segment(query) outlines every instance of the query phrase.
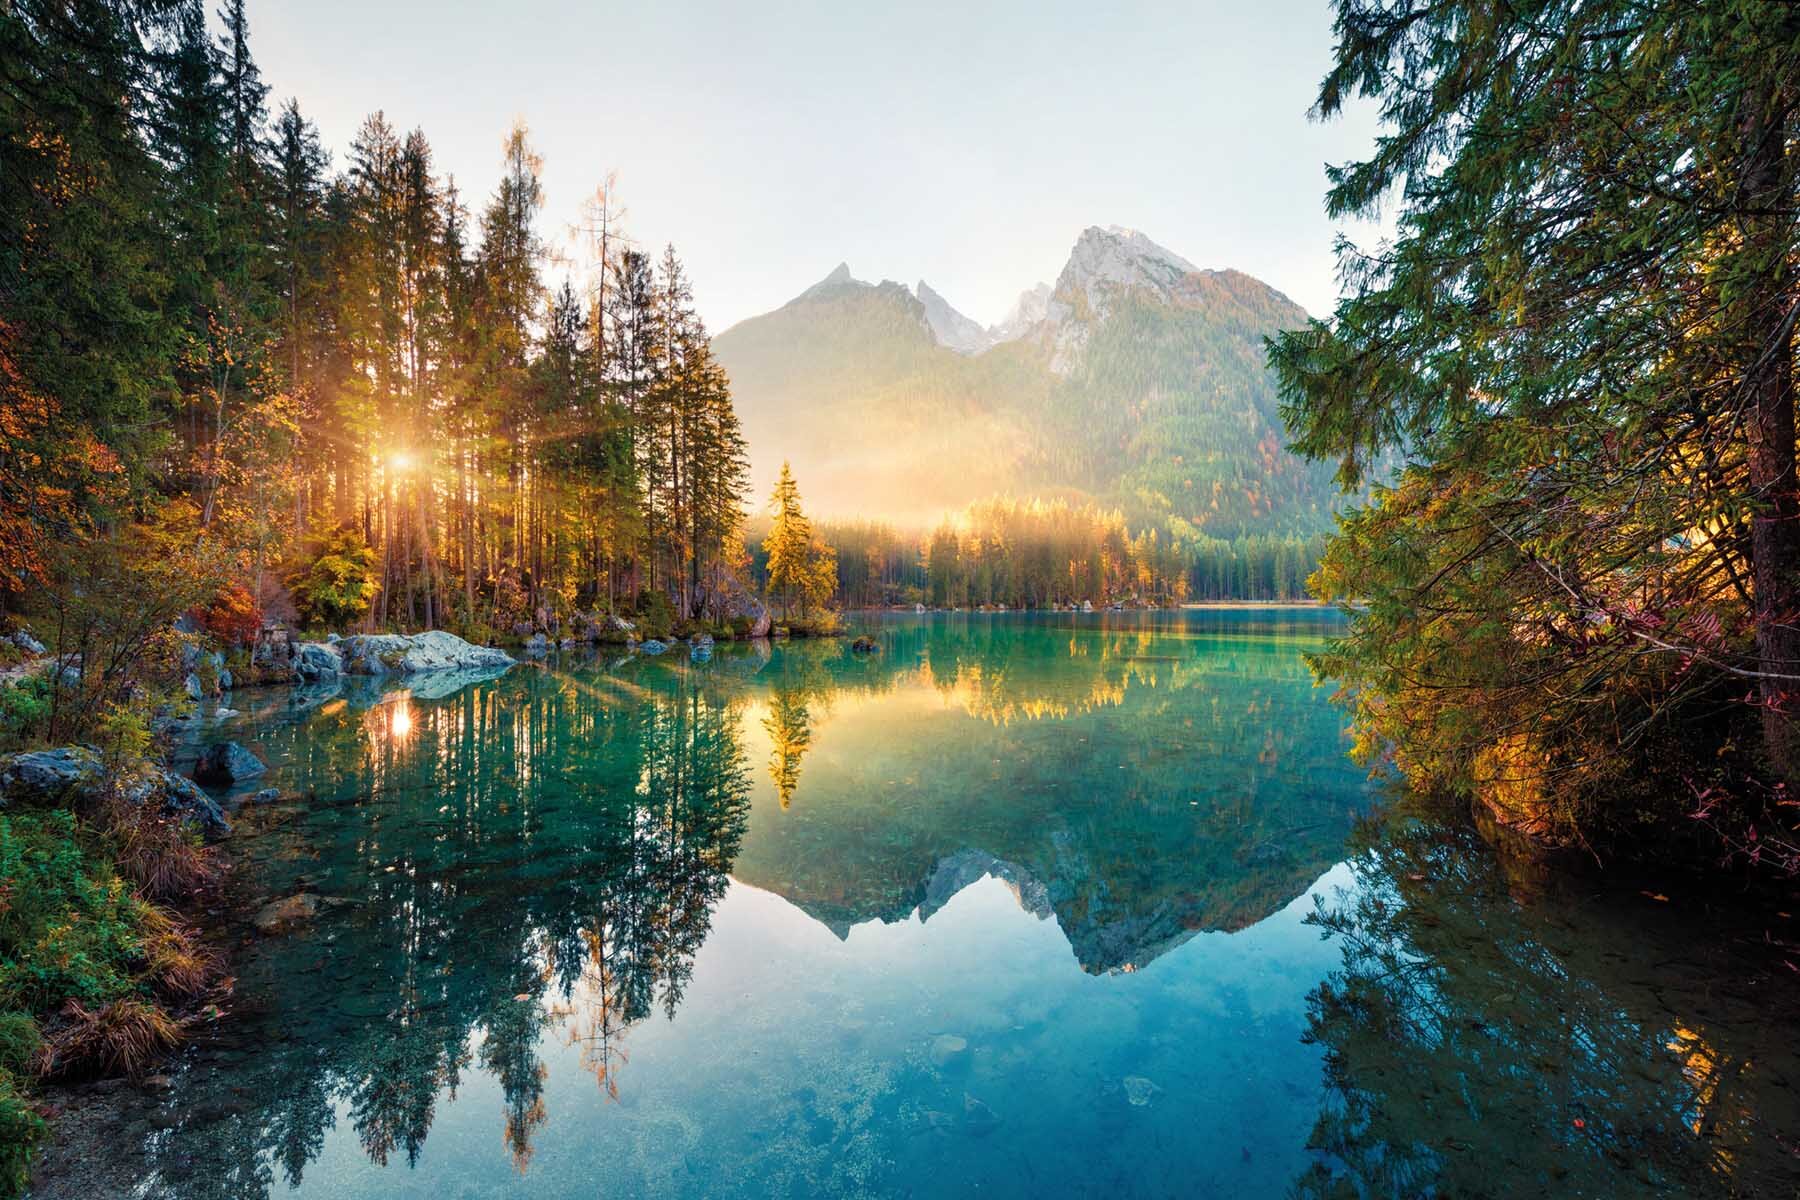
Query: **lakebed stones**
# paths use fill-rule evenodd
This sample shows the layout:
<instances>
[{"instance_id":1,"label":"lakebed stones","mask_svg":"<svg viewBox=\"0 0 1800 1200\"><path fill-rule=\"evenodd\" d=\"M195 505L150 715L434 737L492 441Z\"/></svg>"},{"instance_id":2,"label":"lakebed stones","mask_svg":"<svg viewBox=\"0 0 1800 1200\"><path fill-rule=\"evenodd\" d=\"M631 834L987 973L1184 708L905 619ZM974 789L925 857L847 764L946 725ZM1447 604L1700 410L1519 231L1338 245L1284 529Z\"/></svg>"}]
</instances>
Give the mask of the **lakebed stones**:
<instances>
[{"instance_id":1,"label":"lakebed stones","mask_svg":"<svg viewBox=\"0 0 1800 1200\"><path fill-rule=\"evenodd\" d=\"M237 784L261 775L267 770L266 765L250 751L233 741L210 745L202 752L194 770L194 777L204 783L223 785Z\"/></svg>"}]
</instances>

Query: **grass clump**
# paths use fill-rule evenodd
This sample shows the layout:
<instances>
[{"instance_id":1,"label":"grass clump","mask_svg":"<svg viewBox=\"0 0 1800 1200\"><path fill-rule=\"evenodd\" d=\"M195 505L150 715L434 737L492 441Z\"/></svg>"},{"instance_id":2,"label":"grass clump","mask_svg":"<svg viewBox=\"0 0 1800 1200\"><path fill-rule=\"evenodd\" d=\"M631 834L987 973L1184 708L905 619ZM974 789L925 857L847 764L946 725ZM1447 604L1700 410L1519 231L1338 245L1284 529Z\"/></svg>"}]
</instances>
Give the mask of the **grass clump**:
<instances>
[{"instance_id":1,"label":"grass clump","mask_svg":"<svg viewBox=\"0 0 1800 1200\"><path fill-rule=\"evenodd\" d=\"M175 1012L204 998L221 972L217 954L199 942L195 929L178 916L144 897L184 895L216 877L211 861L177 824L148 814L146 806L102 809L99 832L63 808L0 810L0 1197L19 1195L28 1180L31 1159L49 1131L25 1089L30 1078L144 1072L180 1041L182 1022Z\"/></svg>"}]
</instances>

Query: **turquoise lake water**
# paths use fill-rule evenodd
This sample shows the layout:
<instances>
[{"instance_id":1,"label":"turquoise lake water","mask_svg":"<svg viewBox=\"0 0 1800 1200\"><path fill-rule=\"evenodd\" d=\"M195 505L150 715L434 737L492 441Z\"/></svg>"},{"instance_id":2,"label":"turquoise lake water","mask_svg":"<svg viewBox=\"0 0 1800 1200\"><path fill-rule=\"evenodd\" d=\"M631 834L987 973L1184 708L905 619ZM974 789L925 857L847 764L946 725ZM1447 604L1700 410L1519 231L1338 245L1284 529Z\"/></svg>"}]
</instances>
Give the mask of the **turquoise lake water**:
<instances>
[{"instance_id":1,"label":"turquoise lake water","mask_svg":"<svg viewBox=\"0 0 1800 1200\"><path fill-rule=\"evenodd\" d=\"M1800 1179L1794 992L1744 932L1676 899L1564 880L1502 858L1457 822L1424 819L1348 759L1343 717L1302 659L1339 619L1310 609L1186 613L862 618L882 652L861 658L840 640L718 647L709 661L575 654L492 678L416 678L408 688L238 692L239 715L206 735L251 744L274 768L263 784L306 796L244 816L234 845L254 890L322 898L314 921L238 950L232 1014L184 1054L169 1090L145 1101L124 1141L142 1132L142 1195L161 1197L1112 1196L1792 1194Z\"/></svg>"}]
</instances>

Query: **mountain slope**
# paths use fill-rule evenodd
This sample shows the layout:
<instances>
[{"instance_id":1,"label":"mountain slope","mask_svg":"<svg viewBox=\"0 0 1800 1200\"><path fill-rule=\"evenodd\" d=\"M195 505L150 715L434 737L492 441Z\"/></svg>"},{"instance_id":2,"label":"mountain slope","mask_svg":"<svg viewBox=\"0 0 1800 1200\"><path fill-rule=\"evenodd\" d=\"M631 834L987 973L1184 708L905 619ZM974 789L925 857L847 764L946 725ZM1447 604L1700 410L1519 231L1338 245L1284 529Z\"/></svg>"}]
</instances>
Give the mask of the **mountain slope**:
<instances>
[{"instance_id":1,"label":"mountain slope","mask_svg":"<svg viewBox=\"0 0 1800 1200\"><path fill-rule=\"evenodd\" d=\"M1263 337L1304 323L1306 313L1280 293L1240 271L1204 271L1133 230L1093 227L1081 233L1054 287L1028 290L1007 320L985 332L922 283L916 294L896 283L867 284L840 269L779 310L741 323L715 338L750 444L757 487L764 492L783 459L791 460L807 501L824 514L878 516L901 522L926 521L996 492L1091 499L1123 508L1132 519L1225 537L1257 532L1310 532L1327 527L1335 495L1328 470L1288 454L1275 389L1263 364Z\"/></svg>"}]
</instances>

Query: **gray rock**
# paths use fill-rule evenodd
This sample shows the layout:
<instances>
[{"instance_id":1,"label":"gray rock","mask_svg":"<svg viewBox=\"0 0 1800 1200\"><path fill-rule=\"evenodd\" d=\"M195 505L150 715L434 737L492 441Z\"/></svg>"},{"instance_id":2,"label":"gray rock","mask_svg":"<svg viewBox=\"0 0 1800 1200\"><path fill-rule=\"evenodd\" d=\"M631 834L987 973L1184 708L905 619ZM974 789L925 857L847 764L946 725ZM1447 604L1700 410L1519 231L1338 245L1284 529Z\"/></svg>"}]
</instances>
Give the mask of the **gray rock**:
<instances>
[{"instance_id":1,"label":"gray rock","mask_svg":"<svg viewBox=\"0 0 1800 1200\"><path fill-rule=\"evenodd\" d=\"M692 640L694 646L705 646L709 647L715 644L715 640L710 634L702 633L694 637Z\"/></svg>"},{"instance_id":2,"label":"gray rock","mask_svg":"<svg viewBox=\"0 0 1800 1200\"><path fill-rule=\"evenodd\" d=\"M294 651L293 665L297 675L304 681L311 682L331 679L343 673L343 656L337 647L335 636L327 643L303 642L297 644Z\"/></svg>"},{"instance_id":3,"label":"gray rock","mask_svg":"<svg viewBox=\"0 0 1800 1200\"><path fill-rule=\"evenodd\" d=\"M11 755L0 768L0 804L15 800L55 800L96 787L103 778L104 770L98 753L86 747L76 746Z\"/></svg>"},{"instance_id":4,"label":"gray rock","mask_svg":"<svg viewBox=\"0 0 1800 1200\"><path fill-rule=\"evenodd\" d=\"M668 646L663 642L653 638L638 644L637 649L644 654L659 655L667 651Z\"/></svg>"},{"instance_id":5,"label":"gray rock","mask_svg":"<svg viewBox=\"0 0 1800 1200\"><path fill-rule=\"evenodd\" d=\"M198 701L203 697L204 691L202 683L197 674L191 671L184 678L184 686L186 693L190 699Z\"/></svg>"},{"instance_id":6,"label":"gray rock","mask_svg":"<svg viewBox=\"0 0 1800 1200\"><path fill-rule=\"evenodd\" d=\"M713 643L709 640L704 642L697 641L690 647L689 656L691 662L708 662L712 659Z\"/></svg>"},{"instance_id":7,"label":"gray rock","mask_svg":"<svg viewBox=\"0 0 1800 1200\"><path fill-rule=\"evenodd\" d=\"M498 648L475 646L445 631L429 631L414 635L359 635L345 640L341 648L352 674L411 674L429 671L511 666L516 660Z\"/></svg>"},{"instance_id":8,"label":"gray rock","mask_svg":"<svg viewBox=\"0 0 1800 1200\"><path fill-rule=\"evenodd\" d=\"M613 632L633 632L636 628L635 624L622 618L615 614L608 614L606 618L606 627Z\"/></svg>"},{"instance_id":9,"label":"gray rock","mask_svg":"<svg viewBox=\"0 0 1800 1200\"><path fill-rule=\"evenodd\" d=\"M209 838L223 837L231 833L231 826L218 804L192 781L178 774L156 768L126 792L128 798L139 803L152 803L160 798L163 813L195 825Z\"/></svg>"},{"instance_id":10,"label":"gray rock","mask_svg":"<svg viewBox=\"0 0 1800 1200\"><path fill-rule=\"evenodd\" d=\"M256 806L270 804L280 799L280 790L273 788L265 788L246 798L245 803L249 805Z\"/></svg>"},{"instance_id":11,"label":"gray rock","mask_svg":"<svg viewBox=\"0 0 1800 1200\"><path fill-rule=\"evenodd\" d=\"M772 614L767 608L763 608L758 613L752 625L749 636L753 638L764 638L769 637L772 629Z\"/></svg>"},{"instance_id":12,"label":"gray rock","mask_svg":"<svg viewBox=\"0 0 1800 1200\"><path fill-rule=\"evenodd\" d=\"M47 652L45 645L34 638L28 630L21 629L14 633L11 640L16 647L31 655L40 655Z\"/></svg>"},{"instance_id":13,"label":"gray rock","mask_svg":"<svg viewBox=\"0 0 1800 1200\"><path fill-rule=\"evenodd\" d=\"M261 775L267 771L266 765L252 753L234 741L209 745L202 753L194 769L194 777L204 783L223 785L236 784Z\"/></svg>"},{"instance_id":14,"label":"gray rock","mask_svg":"<svg viewBox=\"0 0 1800 1200\"><path fill-rule=\"evenodd\" d=\"M527 655L540 656L547 654L549 647L548 640L544 634L540 633L534 635L525 643L524 650Z\"/></svg>"}]
</instances>

